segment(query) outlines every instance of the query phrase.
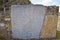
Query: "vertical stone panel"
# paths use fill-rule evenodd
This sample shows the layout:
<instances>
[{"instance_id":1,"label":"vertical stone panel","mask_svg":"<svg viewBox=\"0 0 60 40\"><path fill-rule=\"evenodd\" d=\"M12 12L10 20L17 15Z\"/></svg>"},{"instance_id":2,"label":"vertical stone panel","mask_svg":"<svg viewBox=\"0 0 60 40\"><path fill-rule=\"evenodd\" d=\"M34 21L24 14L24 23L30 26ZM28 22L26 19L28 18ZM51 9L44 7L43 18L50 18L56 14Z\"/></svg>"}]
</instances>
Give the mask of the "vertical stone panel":
<instances>
[{"instance_id":1,"label":"vertical stone panel","mask_svg":"<svg viewBox=\"0 0 60 40\"><path fill-rule=\"evenodd\" d=\"M15 38L28 39L35 38L39 39L40 31L42 27L43 22L45 14L45 9L47 9L43 6L29 5L12 5L11 8L11 15L12 29L12 37Z\"/></svg>"},{"instance_id":2,"label":"vertical stone panel","mask_svg":"<svg viewBox=\"0 0 60 40\"><path fill-rule=\"evenodd\" d=\"M41 35L40 37L43 38L52 38L56 37L56 33L57 21L57 16L55 15L49 15L45 16L45 18L42 29L40 36Z\"/></svg>"}]
</instances>

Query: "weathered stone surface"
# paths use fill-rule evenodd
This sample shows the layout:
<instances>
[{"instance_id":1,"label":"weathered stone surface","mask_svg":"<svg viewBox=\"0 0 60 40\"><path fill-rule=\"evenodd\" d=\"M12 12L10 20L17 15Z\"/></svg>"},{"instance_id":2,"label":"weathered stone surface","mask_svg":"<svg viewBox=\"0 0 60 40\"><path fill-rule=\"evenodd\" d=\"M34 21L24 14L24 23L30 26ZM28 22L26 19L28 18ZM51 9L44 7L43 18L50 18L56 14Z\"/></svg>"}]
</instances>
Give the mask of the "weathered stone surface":
<instances>
[{"instance_id":1,"label":"weathered stone surface","mask_svg":"<svg viewBox=\"0 0 60 40\"><path fill-rule=\"evenodd\" d=\"M50 12L46 12L46 7L43 7L43 6L38 6L38 5L37 6L35 5L35 6L32 6L32 5L20 5L20 6L13 5L11 9L11 16L12 18L11 18L12 20L11 21L12 21L12 36L13 36L13 38L22 38L22 39L29 39L29 38L39 38L39 35L40 35L40 38L53 38L56 37L56 28L57 28L57 15L55 14L55 10L53 10L54 12L51 12L52 9L51 10L47 10L50 11ZM45 13L48 13L45 15ZM45 19L44 19L44 16L45 16ZM43 20L45 21L43 22ZM44 25L42 26L42 24ZM57 12L58 15L58 12ZM26 17L26 16L28 16ZM40 13L40 14L39 14ZM50 13L51 13L51 14ZM27 23L27 24L26 23ZM39 26L40 25L40 26ZM40 28L39 27L40 27ZM42 27L42 28L41 27ZM41 32L41 33L40 33Z\"/></svg>"},{"instance_id":2,"label":"weathered stone surface","mask_svg":"<svg viewBox=\"0 0 60 40\"><path fill-rule=\"evenodd\" d=\"M0 37L7 37L7 30L1 29L0 30Z\"/></svg>"},{"instance_id":3,"label":"weathered stone surface","mask_svg":"<svg viewBox=\"0 0 60 40\"><path fill-rule=\"evenodd\" d=\"M45 9L47 9L43 6L39 5L38 6L34 5L12 5L11 8L11 17L12 21L11 19L12 23L12 37L15 38L28 39L33 38L37 38L38 40L42 26L44 18L45 13Z\"/></svg>"},{"instance_id":4,"label":"weathered stone surface","mask_svg":"<svg viewBox=\"0 0 60 40\"><path fill-rule=\"evenodd\" d=\"M57 30L60 31L60 16L58 16L58 19Z\"/></svg>"},{"instance_id":5,"label":"weathered stone surface","mask_svg":"<svg viewBox=\"0 0 60 40\"><path fill-rule=\"evenodd\" d=\"M56 37L56 33L57 23L57 16L55 15L46 15L45 18L42 29L40 36L42 38L52 38Z\"/></svg>"},{"instance_id":6,"label":"weathered stone surface","mask_svg":"<svg viewBox=\"0 0 60 40\"><path fill-rule=\"evenodd\" d=\"M58 15L59 9L59 7L57 6L48 6L46 10L46 15Z\"/></svg>"}]
</instances>

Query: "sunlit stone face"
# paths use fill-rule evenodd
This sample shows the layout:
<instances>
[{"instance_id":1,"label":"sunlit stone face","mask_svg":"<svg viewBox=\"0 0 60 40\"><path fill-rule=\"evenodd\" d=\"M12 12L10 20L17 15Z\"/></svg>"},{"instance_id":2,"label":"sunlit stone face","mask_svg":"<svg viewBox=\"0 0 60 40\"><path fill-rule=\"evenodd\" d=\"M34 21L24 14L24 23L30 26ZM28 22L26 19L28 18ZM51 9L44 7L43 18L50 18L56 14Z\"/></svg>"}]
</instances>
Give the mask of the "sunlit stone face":
<instances>
[{"instance_id":1,"label":"sunlit stone face","mask_svg":"<svg viewBox=\"0 0 60 40\"><path fill-rule=\"evenodd\" d=\"M44 18L45 12L45 7L44 6L30 5L12 5L11 8L11 15L12 29L12 34L13 38L17 38L26 39L35 38L39 38L40 37L40 33L42 26Z\"/></svg>"},{"instance_id":2,"label":"sunlit stone face","mask_svg":"<svg viewBox=\"0 0 60 40\"><path fill-rule=\"evenodd\" d=\"M58 16L58 19L57 30L60 31L60 16Z\"/></svg>"}]
</instances>

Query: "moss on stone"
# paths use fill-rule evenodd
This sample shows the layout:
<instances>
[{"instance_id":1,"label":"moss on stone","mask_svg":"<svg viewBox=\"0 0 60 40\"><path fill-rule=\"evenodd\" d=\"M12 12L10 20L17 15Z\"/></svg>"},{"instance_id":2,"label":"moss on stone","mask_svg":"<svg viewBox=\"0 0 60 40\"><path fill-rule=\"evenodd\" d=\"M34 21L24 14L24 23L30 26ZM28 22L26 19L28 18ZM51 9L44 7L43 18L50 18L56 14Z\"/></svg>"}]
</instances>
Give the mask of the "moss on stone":
<instances>
[{"instance_id":1,"label":"moss on stone","mask_svg":"<svg viewBox=\"0 0 60 40\"><path fill-rule=\"evenodd\" d=\"M56 39L60 39L60 31L57 31L56 35Z\"/></svg>"},{"instance_id":2,"label":"moss on stone","mask_svg":"<svg viewBox=\"0 0 60 40\"><path fill-rule=\"evenodd\" d=\"M28 0L24 0L24 2L27 4L32 3Z\"/></svg>"}]
</instances>

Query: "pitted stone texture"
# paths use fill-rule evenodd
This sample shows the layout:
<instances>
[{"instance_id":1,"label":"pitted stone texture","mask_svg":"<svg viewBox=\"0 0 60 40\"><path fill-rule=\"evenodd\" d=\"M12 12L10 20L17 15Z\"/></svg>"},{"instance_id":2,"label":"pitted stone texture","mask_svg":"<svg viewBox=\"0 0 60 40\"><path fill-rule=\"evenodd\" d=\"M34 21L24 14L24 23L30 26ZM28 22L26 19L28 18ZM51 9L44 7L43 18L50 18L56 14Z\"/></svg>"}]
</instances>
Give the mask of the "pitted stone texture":
<instances>
[{"instance_id":1,"label":"pitted stone texture","mask_svg":"<svg viewBox=\"0 0 60 40\"><path fill-rule=\"evenodd\" d=\"M46 15L45 18L44 23L42 29L40 36L42 38L55 38L56 36L57 23L57 16L55 15Z\"/></svg>"},{"instance_id":2,"label":"pitted stone texture","mask_svg":"<svg viewBox=\"0 0 60 40\"><path fill-rule=\"evenodd\" d=\"M40 37L40 33L42 26L45 14L45 11L46 7L37 5L38 6L34 5L12 5L11 8L11 14L12 28L12 37L15 38L27 39L34 38L39 38Z\"/></svg>"}]
</instances>

